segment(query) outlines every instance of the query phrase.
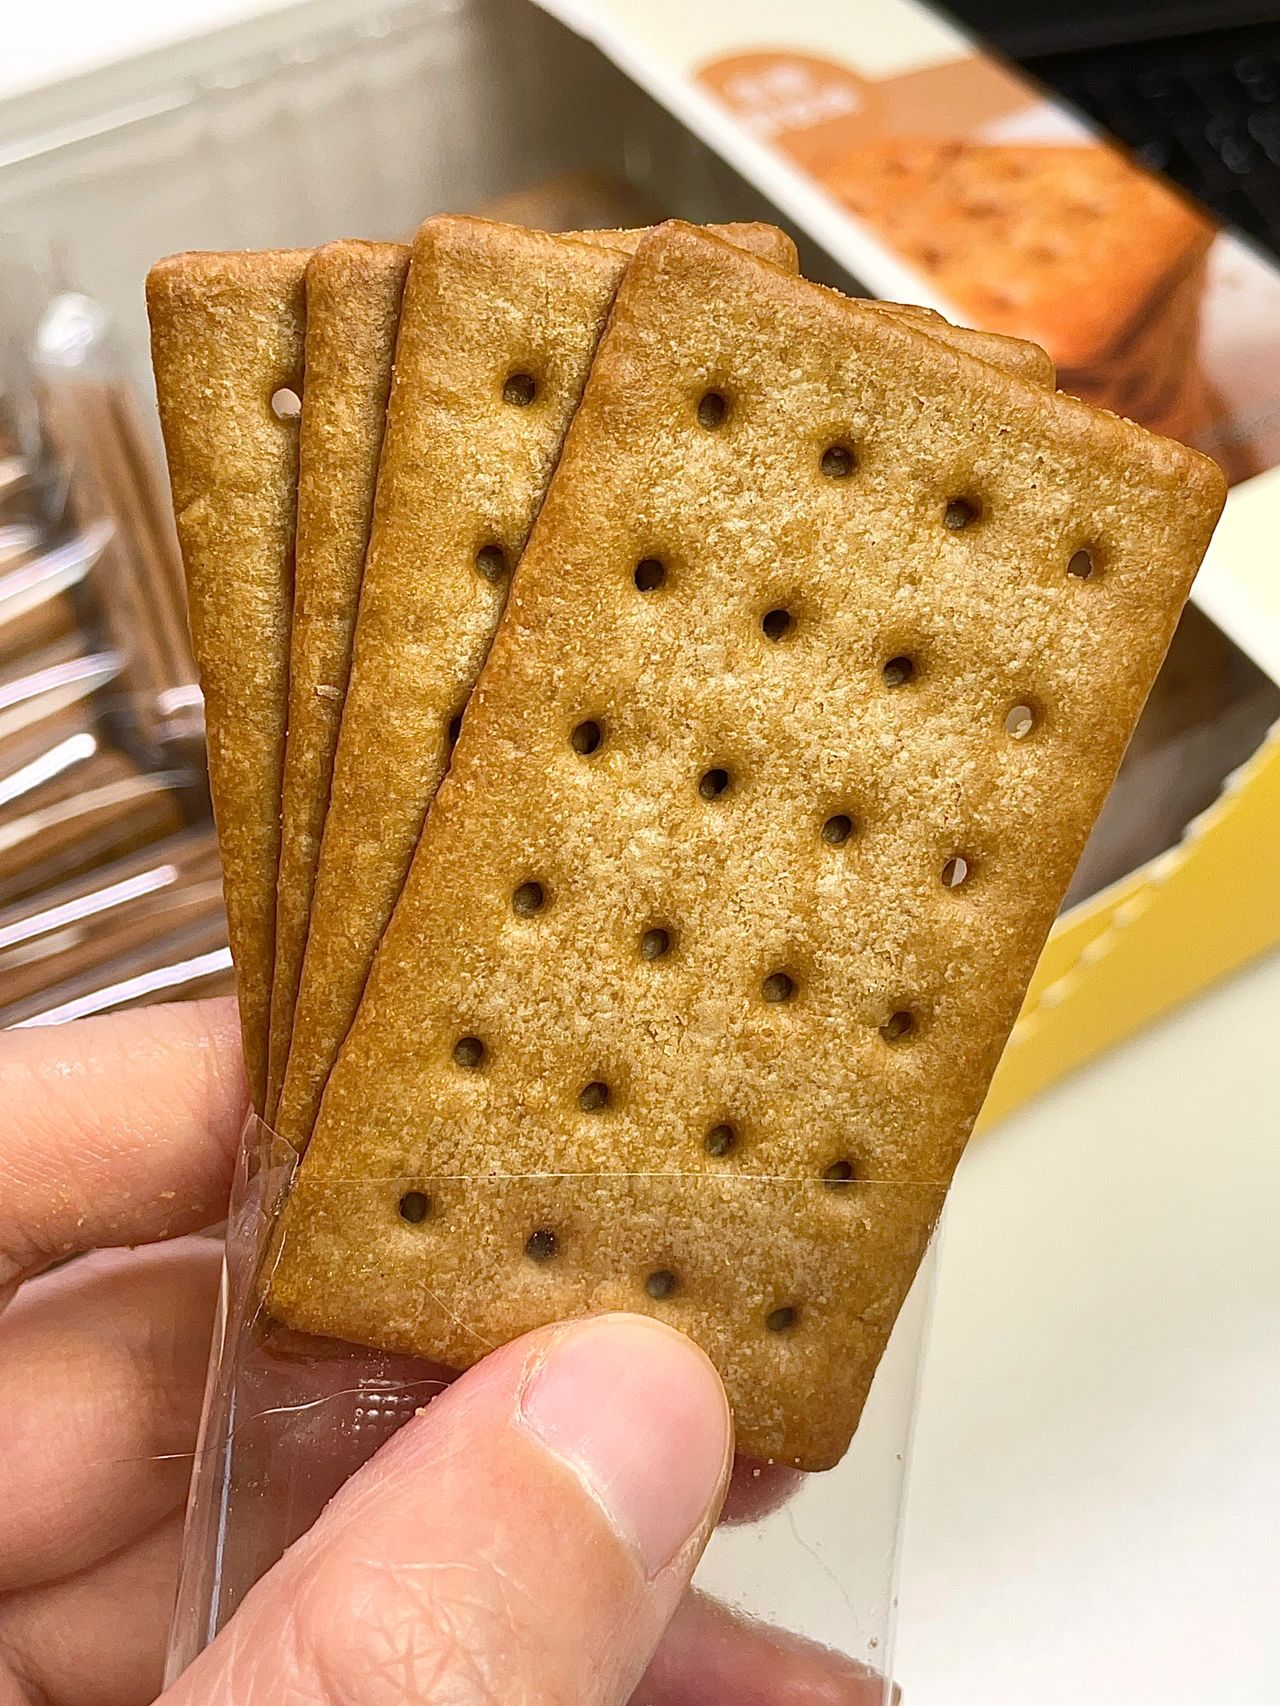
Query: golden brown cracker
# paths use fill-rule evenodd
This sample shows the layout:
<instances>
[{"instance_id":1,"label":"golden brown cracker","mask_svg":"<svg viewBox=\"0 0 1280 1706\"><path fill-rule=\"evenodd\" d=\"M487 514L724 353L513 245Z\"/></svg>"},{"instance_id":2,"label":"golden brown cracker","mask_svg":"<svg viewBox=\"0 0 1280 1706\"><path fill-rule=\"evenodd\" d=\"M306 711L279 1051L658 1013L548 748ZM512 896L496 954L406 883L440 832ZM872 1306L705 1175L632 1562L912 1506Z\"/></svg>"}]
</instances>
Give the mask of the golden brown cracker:
<instances>
[{"instance_id":1,"label":"golden brown cracker","mask_svg":"<svg viewBox=\"0 0 1280 1706\"><path fill-rule=\"evenodd\" d=\"M274 934L292 589L298 431L288 396L302 390L305 251L280 251L257 254L183 254L157 263L146 281L153 364L188 596L189 620L205 703L210 782L219 839L247 1071L256 1107L263 1107Z\"/></svg>"},{"instance_id":2,"label":"golden brown cracker","mask_svg":"<svg viewBox=\"0 0 1280 1706\"><path fill-rule=\"evenodd\" d=\"M958 311L984 327L1041 343L1064 371L1094 367L1131 337L1168 281L1194 268L1214 239L1212 223L1165 184L1132 164L1114 149L1097 145L985 144L894 138L860 146L827 175L830 189L906 260L919 267ZM1190 361L1195 350L1173 350L1172 360Z\"/></svg>"},{"instance_id":3,"label":"golden brown cracker","mask_svg":"<svg viewBox=\"0 0 1280 1706\"><path fill-rule=\"evenodd\" d=\"M778 227L763 222L748 221L710 224L703 228L719 238L793 272L798 268L798 253L794 240ZM554 234L566 239L616 249L631 255L654 227L639 226L570 230L564 230Z\"/></svg>"},{"instance_id":4,"label":"golden brown cracker","mask_svg":"<svg viewBox=\"0 0 1280 1706\"><path fill-rule=\"evenodd\" d=\"M289 1050L322 835L349 672L359 590L368 538L400 307L410 250L402 246L340 241L315 253L307 267L306 388L302 411L294 615L290 662L289 727L284 770L275 952L266 1105L269 1118L275 1115ZM714 227L731 240L783 265L796 265L795 244L781 230L757 222ZM582 233L583 241L630 253L645 233L643 229ZM325 919L341 932L344 919Z\"/></svg>"},{"instance_id":5,"label":"golden brown cracker","mask_svg":"<svg viewBox=\"0 0 1280 1706\"><path fill-rule=\"evenodd\" d=\"M452 724L463 710L500 614L509 578L545 491L626 258L621 250L448 215L427 222L417 237L404 299L350 674L312 903L312 914L276 1126L294 1143L306 1139L332 1061L354 1014L376 946L402 886L425 811L449 760Z\"/></svg>"},{"instance_id":6,"label":"golden brown cracker","mask_svg":"<svg viewBox=\"0 0 1280 1706\"><path fill-rule=\"evenodd\" d=\"M412 319L398 363L400 427L391 429L386 531L393 537L375 542L379 581L392 583L392 608L382 612L381 659L364 667L369 683L353 716L347 766L333 793L340 804L311 947L309 925L346 690L376 460L394 336L393 280L406 250L366 253L363 264L381 271L370 293L350 277L319 309L329 330L309 329L309 391L304 407L304 489L300 495L299 629L295 645L289 746L300 750L286 766L285 828L279 896L281 933L273 1008L272 1085L289 1057L290 1092L274 1110L281 1128L300 1143L309 1129L325 1076L354 1012L376 943L402 883L423 813L448 757L439 735L465 702L500 608L507 572L491 554L498 542L513 565L543 493L617 280L643 231L589 233L577 244L472 220L431 221L419 243L419 269L453 263L446 279L434 287L423 277L409 304L428 300L435 318L421 334ZM514 422L515 460L496 480L511 483L501 541L486 535L467 551L467 575L487 588L459 658L419 656L418 664L445 694L447 715L422 718L419 680L407 711L397 703L397 657L417 648L408 624L424 620L433 600L432 553L457 554L458 540L432 542L437 510L491 504L477 414L454 409L448 387L493 365L488 298L508 289L508 272L528 267L506 308L508 339L545 338L548 298L565 318L554 359L568 362L566 385L554 408L503 405ZM764 224L717 227L724 236L784 265L795 266L795 246L783 232ZM433 340L442 325L450 337L466 320L465 359L437 368ZM386 712L409 723L380 767L366 761L382 745ZM551 286L534 271L547 254L559 257L562 272ZM485 268L459 258L483 240L495 249ZM467 291L481 276L483 292L447 301L449 291ZM435 484L414 504L415 484L425 478ZM461 468L477 482L472 493L459 485ZM322 606L317 623L310 618L312 597ZM321 446L319 463L306 456L312 443ZM342 244L327 265L341 266Z\"/></svg>"},{"instance_id":7,"label":"golden brown cracker","mask_svg":"<svg viewBox=\"0 0 1280 1706\"><path fill-rule=\"evenodd\" d=\"M1030 384L1052 387L1057 379L1055 365L1046 351L1037 344L1021 338L954 325L942 315L921 306L874 301L864 304L887 315L901 319L940 341L985 361Z\"/></svg>"},{"instance_id":8,"label":"golden brown cracker","mask_svg":"<svg viewBox=\"0 0 1280 1706\"><path fill-rule=\"evenodd\" d=\"M306 268L305 390L300 430L295 584L290 649L288 735L285 752L266 1112L273 1117L286 1062L311 906L311 899L350 665L352 637L368 539L401 302L410 251L406 246L342 240L315 251Z\"/></svg>"},{"instance_id":9,"label":"golden brown cracker","mask_svg":"<svg viewBox=\"0 0 1280 1706\"><path fill-rule=\"evenodd\" d=\"M494 1343L569 1312L622 1305L669 1319L704 1345L727 1381L743 1451L821 1468L841 1455L1068 878L1150 686L1223 498L1219 470L1190 451L965 357L896 319L801 282L678 224L644 243L623 286L503 619L285 1211L268 1300L286 1324L466 1364Z\"/></svg>"},{"instance_id":10,"label":"golden brown cracker","mask_svg":"<svg viewBox=\"0 0 1280 1706\"><path fill-rule=\"evenodd\" d=\"M369 524L370 478L389 366L393 290L376 286L368 303L349 278L325 318L377 326L355 404L344 401L342 371L331 399L309 335L309 391L304 407L304 488L311 420L331 462L318 475L319 528L311 527L309 492L300 497L298 626L295 637L290 749L307 741L306 776L294 790L287 765L271 1076L288 1058L284 1093L269 1100L276 1123L292 1143L305 1143L328 1071L351 1022L374 950L399 893L425 810L448 761L450 726L461 715L501 607L506 581L537 510L624 262L613 253L584 253L584 244L467 219L430 221L420 237L399 355L370 562L377 564L373 603L358 616L366 636L361 696L349 713L343 711L361 572L359 540ZM920 319L931 333L1038 377L1053 377L1044 353L1010 339L955 329L927 310L876 304L878 311ZM503 403L493 372L495 359L509 353L508 374L546 348L560 365L555 402ZM793 269L797 258L791 240L771 226L733 225L715 229L736 244ZM317 542L325 615L315 631L308 614L312 538ZM605 250L634 248L644 231L591 233ZM333 339L337 362L360 335L353 327ZM484 441L496 421L511 440L498 451ZM423 645L427 622L442 632L442 644ZM335 779L340 723L346 756Z\"/></svg>"}]
</instances>

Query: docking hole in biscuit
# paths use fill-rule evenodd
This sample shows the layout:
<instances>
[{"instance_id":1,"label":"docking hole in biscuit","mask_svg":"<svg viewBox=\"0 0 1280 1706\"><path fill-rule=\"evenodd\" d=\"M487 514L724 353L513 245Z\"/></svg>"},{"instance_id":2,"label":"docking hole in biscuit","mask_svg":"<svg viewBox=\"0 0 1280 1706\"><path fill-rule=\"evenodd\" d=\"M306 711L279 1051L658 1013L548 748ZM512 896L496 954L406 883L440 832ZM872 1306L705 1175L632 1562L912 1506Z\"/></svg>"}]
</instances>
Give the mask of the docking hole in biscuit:
<instances>
[{"instance_id":1,"label":"docking hole in biscuit","mask_svg":"<svg viewBox=\"0 0 1280 1706\"><path fill-rule=\"evenodd\" d=\"M948 889L958 888L966 882L970 874L970 865L968 860L959 854L948 858L943 864L941 876L943 886Z\"/></svg>"},{"instance_id":2,"label":"docking hole in biscuit","mask_svg":"<svg viewBox=\"0 0 1280 1706\"><path fill-rule=\"evenodd\" d=\"M944 513L944 524L949 531L960 531L966 529L978 520L981 513L981 504L975 499L960 497L953 497L947 501Z\"/></svg>"},{"instance_id":3,"label":"docking hole in biscuit","mask_svg":"<svg viewBox=\"0 0 1280 1706\"><path fill-rule=\"evenodd\" d=\"M645 1280L645 1290L649 1297L655 1300L663 1300L673 1295L678 1286L677 1276L671 1269L659 1269L650 1273Z\"/></svg>"},{"instance_id":4,"label":"docking hole in biscuit","mask_svg":"<svg viewBox=\"0 0 1280 1706\"><path fill-rule=\"evenodd\" d=\"M823 824L821 833L824 841L833 846L840 846L849 840L853 832L853 820L849 815L841 813L829 817Z\"/></svg>"},{"instance_id":5,"label":"docking hole in biscuit","mask_svg":"<svg viewBox=\"0 0 1280 1706\"><path fill-rule=\"evenodd\" d=\"M833 444L823 451L820 461L820 470L823 475L831 479L843 479L852 474L855 466L854 452L845 444Z\"/></svg>"},{"instance_id":6,"label":"docking hole in biscuit","mask_svg":"<svg viewBox=\"0 0 1280 1706\"><path fill-rule=\"evenodd\" d=\"M577 724L573 729L571 735L571 743L576 753L585 756L593 754L601 746L602 734L600 724L594 720L588 719Z\"/></svg>"},{"instance_id":7,"label":"docking hole in biscuit","mask_svg":"<svg viewBox=\"0 0 1280 1706\"><path fill-rule=\"evenodd\" d=\"M766 1317L765 1325L771 1333L784 1333L794 1328L798 1320L799 1312L796 1306L788 1304L778 1306L770 1310Z\"/></svg>"},{"instance_id":8,"label":"docking hole in biscuit","mask_svg":"<svg viewBox=\"0 0 1280 1706\"><path fill-rule=\"evenodd\" d=\"M1028 703L1020 702L1009 709L1004 720L1004 730L1011 739L1018 740L1025 739L1034 729L1037 719L1035 708Z\"/></svg>"},{"instance_id":9,"label":"docking hole in biscuit","mask_svg":"<svg viewBox=\"0 0 1280 1706\"><path fill-rule=\"evenodd\" d=\"M831 1189L838 1190L851 1183L854 1177L854 1168L851 1162L846 1159L840 1159L830 1164L823 1172L823 1181Z\"/></svg>"},{"instance_id":10,"label":"docking hole in biscuit","mask_svg":"<svg viewBox=\"0 0 1280 1706\"><path fill-rule=\"evenodd\" d=\"M610 1089L604 1081L594 1080L583 1086L578 1098L580 1109L585 1112L597 1112L608 1106L610 1101Z\"/></svg>"},{"instance_id":11,"label":"docking hole in biscuit","mask_svg":"<svg viewBox=\"0 0 1280 1706\"><path fill-rule=\"evenodd\" d=\"M887 1042L893 1044L901 1042L914 1031L916 1022L913 1014L908 1009L897 1009L892 1012L879 1027L879 1034Z\"/></svg>"},{"instance_id":12,"label":"docking hole in biscuit","mask_svg":"<svg viewBox=\"0 0 1280 1706\"><path fill-rule=\"evenodd\" d=\"M506 577L508 570L508 563L506 553L500 545L490 543L480 548L476 553L475 566L477 571L483 579L492 584L496 584Z\"/></svg>"},{"instance_id":13,"label":"docking hole in biscuit","mask_svg":"<svg viewBox=\"0 0 1280 1706\"><path fill-rule=\"evenodd\" d=\"M1085 580L1093 577L1096 572L1096 565L1093 554L1086 548L1080 548L1073 553L1067 564L1067 574L1076 579Z\"/></svg>"},{"instance_id":14,"label":"docking hole in biscuit","mask_svg":"<svg viewBox=\"0 0 1280 1706\"><path fill-rule=\"evenodd\" d=\"M550 1260L557 1254L558 1242L555 1232L546 1227L534 1228L525 1242L525 1254L535 1262L544 1263Z\"/></svg>"},{"instance_id":15,"label":"docking hole in biscuit","mask_svg":"<svg viewBox=\"0 0 1280 1706\"><path fill-rule=\"evenodd\" d=\"M766 638L774 642L781 641L794 627L794 620L790 612L784 608L778 607L768 611L761 620L761 628Z\"/></svg>"},{"instance_id":16,"label":"docking hole in biscuit","mask_svg":"<svg viewBox=\"0 0 1280 1706\"><path fill-rule=\"evenodd\" d=\"M717 798L727 790L730 784L729 772L725 768L716 767L705 772L700 779L698 786L699 793L704 800L711 800Z\"/></svg>"},{"instance_id":17,"label":"docking hole in biscuit","mask_svg":"<svg viewBox=\"0 0 1280 1706\"><path fill-rule=\"evenodd\" d=\"M888 687L895 688L909 683L915 675L916 667L914 660L905 653L889 658L883 666L882 672L885 683Z\"/></svg>"},{"instance_id":18,"label":"docking hole in biscuit","mask_svg":"<svg viewBox=\"0 0 1280 1706\"><path fill-rule=\"evenodd\" d=\"M431 1200L428 1194L417 1190L410 1190L400 1197L398 1208L400 1216L407 1222L418 1225L427 1218L431 1207Z\"/></svg>"},{"instance_id":19,"label":"docking hole in biscuit","mask_svg":"<svg viewBox=\"0 0 1280 1706\"><path fill-rule=\"evenodd\" d=\"M519 407L526 407L534 401L537 395L537 385L533 376L523 371L518 371L509 375L504 383L502 395L505 403Z\"/></svg>"},{"instance_id":20,"label":"docking hole in biscuit","mask_svg":"<svg viewBox=\"0 0 1280 1706\"><path fill-rule=\"evenodd\" d=\"M728 1154L735 1146L737 1139L736 1129L726 1121L712 1126L704 1138L704 1148L709 1155L720 1158Z\"/></svg>"},{"instance_id":21,"label":"docking hole in biscuit","mask_svg":"<svg viewBox=\"0 0 1280 1706\"><path fill-rule=\"evenodd\" d=\"M638 562L634 571L633 580L637 590L646 593L657 590L664 584L666 577L666 567L659 559L652 557L645 557Z\"/></svg>"},{"instance_id":22,"label":"docking hole in biscuit","mask_svg":"<svg viewBox=\"0 0 1280 1706\"><path fill-rule=\"evenodd\" d=\"M778 1004L790 1001L795 994L796 986L795 981L789 973L780 970L768 974L762 982L761 993L766 1003Z\"/></svg>"},{"instance_id":23,"label":"docking hole in biscuit","mask_svg":"<svg viewBox=\"0 0 1280 1706\"><path fill-rule=\"evenodd\" d=\"M513 892L511 901L512 909L518 916L532 916L541 910L545 903L545 890L539 882L531 880L521 883Z\"/></svg>"},{"instance_id":24,"label":"docking hole in biscuit","mask_svg":"<svg viewBox=\"0 0 1280 1706\"><path fill-rule=\"evenodd\" d=\"M671 945L670 931L662 927L654 927L645 931L641 939L641 957L647 961L653 961L661 958L667 954Z\"/></svg>"},{"instance_id":25,"label":"docking hole in biscuit","mask_svg":"<svg viewBox=\"0 0 1280 1706\"><path fill-rule=\"evenodd\" d=\"M455 1065L464 1070L473 1071L479 1069L485 1061L486 1051L484 1043L477 1037L469 1035L456 1040L452 1052L452 1057Z\"/></svg>"},{"instance_id":26,"label":"docking hole in biscuit","mask_svg":"<svg viewBox=\"0 0 1280 1706\"><path fill-rule=\"evenodd\" d=\"M723 424L727 416L728 406L726 399L719 391L709 390L701 398L697 407L697 418L700 425L708 430L715 430Z\"/></svg>"},{"instance_id":27,"label":"docking hole in biscuit","mask_svg":"<svg viewBox=\"0 0 1280 1706\"><path fill-rule=\"evenodd\" d=\"M301 417L302 401L298 392L289 386L283 386L274 391L270 399L270 407L276 418L281 421L296 421Z\"/></svg>"}]
</instances>

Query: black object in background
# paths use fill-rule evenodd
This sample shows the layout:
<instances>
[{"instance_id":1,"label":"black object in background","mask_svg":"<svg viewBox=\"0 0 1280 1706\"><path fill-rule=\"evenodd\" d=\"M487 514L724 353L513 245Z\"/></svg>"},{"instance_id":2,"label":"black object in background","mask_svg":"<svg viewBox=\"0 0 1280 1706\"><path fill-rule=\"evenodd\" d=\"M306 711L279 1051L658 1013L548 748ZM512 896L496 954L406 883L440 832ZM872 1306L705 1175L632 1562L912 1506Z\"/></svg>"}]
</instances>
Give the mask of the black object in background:
<instances>
[{"instance_id":1,"label":"black object in background","mask_svg":"<svg viewBox=\"0 0 1280 1706\"><path fill-rule=\"evenodd\" d=\"M1138 157L1188 190L1224 221L1240 228L1280 255L1280 4L1275 0L1055 0L950 0L949 8L972 32L993 43L1134 150Z\"/></svg>"}]
</instances>

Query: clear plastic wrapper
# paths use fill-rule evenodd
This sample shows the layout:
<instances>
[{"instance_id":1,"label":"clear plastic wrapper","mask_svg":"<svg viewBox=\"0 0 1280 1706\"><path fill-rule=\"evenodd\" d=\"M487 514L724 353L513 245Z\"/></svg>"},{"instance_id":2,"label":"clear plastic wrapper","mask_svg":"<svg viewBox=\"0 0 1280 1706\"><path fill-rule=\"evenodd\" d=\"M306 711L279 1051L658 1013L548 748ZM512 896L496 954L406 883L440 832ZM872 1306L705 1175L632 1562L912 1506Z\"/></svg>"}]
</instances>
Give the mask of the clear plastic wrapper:
<instances>
[{"instance_id":1,"label":"clear plastic wrapper","mask_svg":"<svg viewBox=\"0 0 1280 1706\"><path fill-rule=\"evenodd\" d=\"M38 1022L176 995L221 992L230 988L225 929L204 770L203 709L190 652L179 558L153 441L127 385L109 317L97 302L62 287L61 266L40 257L51 251L18 243L7 249L0 271L0 1026Z\"/></svg>"},{"instance_id":2,"label":"clear plastic wrapper","mask_svg":"<svg viewBox=\"0 0 1280 1706\"><path fill-rule=\"evenodd\" d=\"M246 1125L228 1225L224 1281L190 1501L168 1672L174 1678L227 1622L249 1589L314 1520L330 1497L401 1425L432 1402L453 1377L448 1369L402 1356L301 1335L270 1321L260 1301L264 1270L277 1254L273 1233L298 1157L253 1117ZM735 1622L732 1638L754 1643L756 1654L781 1649L832 1706L877 1706L890 1700L895 1583L903 1496L921 1352L934 1277L930 1251L895 1325L850 1449L835 1469L813 1474L738 1458L723 1516L694 1577L694 1592L716 1601ZM675 1220L690 1213L691 1193L703 1188L763 1194L779 1215L804 1215L806 1192L828 1190L822 1182L745 1176L710 1180L672 1175L495 1176L412 1181L415 1190L483 1205L499 1215L510 1196L580 1212L596 1197L615 1205L624 1197ZM423 1265L423 1307L443 1308L465 1325L470 1319L466 1266L450 1275ZM929 1214L941 1206L942 1190L934 1185L865 1183L853 1211L873 1215L884 1192L927 1192ZM398 1189L405 1181L361 1181L352 1190ZM662 1304L643 1306L661 1317Z\"/></svg>"},{"instance_id":3,"label":"clear plastic wrapper","mask_svg":"<svg viewBox=\"0 0 1280 1706\"><path fill-rule=\"evenodd\" d=\"M112 994L125 978L143 975L148 966L157 974L193 957L194 935L213 934L212 948L221 947L224 919L216 839L210 826L195 826L0 910L0 1027L36 1022L74 1001L81 1004L97 995L107 1006L116 1004ZM229 987L224 963L222 987Z\"/></svg>"},{"instance_id":4,"label":"clear plastic wrapper","mask_svg":"<svg viewBox=\"0 0 1280 1706\"><path fill-rule=\"evenodd\" d=\"M220 907L207 909L184 927L134 945L111 957L99 959L60 982L46 985L18 1005L0 1011L0 1025L6 1028L59 1024L129 1007L231 994L234 986L224 913Z\"/></svg>"},{"instance_id":5,"label":"clear plastic wrapper","mask_svg":"<svg viewBox=\"0 0 1280 1706\"><path fill-rule=\"evenodd\" d=\"M121 658L120 688L134 735L146 752L171 757L176 747L198 757L203 733L202 705L187 628L181 565L167 495L161 490L154 459L129 388L121 381L103 311L90 298L64 291L53 298L38 324L35 345L36 400L45 441L66 482L65 520L79 529L106 522L111 531L93 575L99 592L97 607L105 633Z\"/></svg>"}]
</instances>

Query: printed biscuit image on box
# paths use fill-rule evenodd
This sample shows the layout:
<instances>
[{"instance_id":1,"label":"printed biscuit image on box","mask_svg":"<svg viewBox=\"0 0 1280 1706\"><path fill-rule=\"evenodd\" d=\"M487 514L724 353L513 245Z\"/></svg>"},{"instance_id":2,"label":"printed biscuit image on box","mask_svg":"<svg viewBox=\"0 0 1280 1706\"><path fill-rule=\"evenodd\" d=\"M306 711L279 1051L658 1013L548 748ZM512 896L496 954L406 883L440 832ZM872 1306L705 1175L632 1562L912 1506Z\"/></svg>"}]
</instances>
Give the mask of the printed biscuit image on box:
<instances>
[{"instance_id":1,"label":"printed biscuit image on box","mask_svg":"<svg viewBox=\"0 0 1280 1706\"><path fill-rule=\"evenodd\" d=\"M1218 396L1204 369L1200 332L1216 226L1199 208L1114 148L1074 126L1027 85L978 55L876 81L856 78L848 68L807 55L754 53L718 59L700 68L701 81L753 129L807 169L847 213L918 274L928 298L944 300L965 322L1038 341L1056 361L1061 389L1224 457L1234 479L1255 471L1226 398Z\"/></svg>"},{"instance_id":2,"label":"printed biscuit image on box","mask_svg":"<svg viewBox=\"0 0 1280 1706\"><path fill-rule=\"evenodd\" d=\"M1208 401L1199 359L1199 326L1206 257L1214 233L1209 221L1163 185L1106 147L990 144L893 138L853 148L830 168L827 180L845 204L918 266L976 323L1040 341L1057 362L1060 388L1190 442L1207 426Z\"/></svg>"}]
</instances>

